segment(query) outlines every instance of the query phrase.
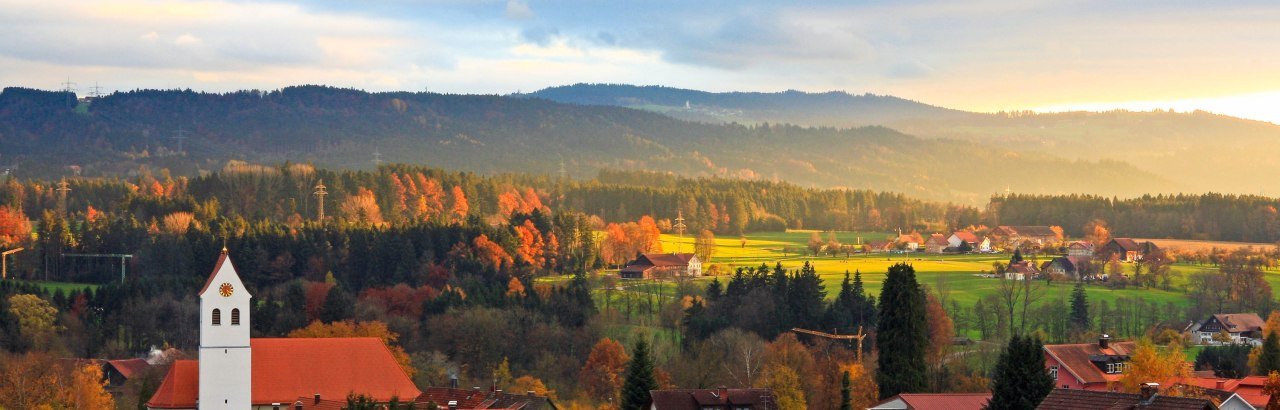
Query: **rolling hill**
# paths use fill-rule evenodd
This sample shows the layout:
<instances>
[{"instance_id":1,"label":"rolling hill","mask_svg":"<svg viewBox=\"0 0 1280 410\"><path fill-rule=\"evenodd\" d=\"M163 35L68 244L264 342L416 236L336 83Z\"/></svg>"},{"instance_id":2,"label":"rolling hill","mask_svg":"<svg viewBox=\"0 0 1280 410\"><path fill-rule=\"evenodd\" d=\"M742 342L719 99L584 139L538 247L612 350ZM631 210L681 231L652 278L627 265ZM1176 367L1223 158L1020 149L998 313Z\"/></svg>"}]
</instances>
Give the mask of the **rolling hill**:
<instances>
[{"instance_id":1,"label":"rolling hill","mask_svg":"<svg viewBox=\"0 0 1280 410\"><path fill-rule=\"evenodd\" d=\"M142 166L167 168L176 174L191 175L218 168L229 158L260 162L311 162L324 167L372 168L375 159L486 173L519 172L553 174L563 161L568 172L579 177L593 175L601 169L649 170L684 175L786 180L805 186L865 188L903 193L921 198L980 204L991 194L1010 186L1023 193L1126 195L1177 190L1181 186L1119 161L1084 161L1035 152L1022 152L969 141L918 138L885 127L817 128L786 125L756 126L691 122L634 109L560 103L537 98L421 93L376 93L316 86L301 86L268 92L246 91L220 94L173 90L144 90L111 94L77 106L71 94L7 87L0 95L0 165L20 176L56 177L69 174L67 166L76 165L86 175L127 176Z\"/></svg>"}]
</instances>

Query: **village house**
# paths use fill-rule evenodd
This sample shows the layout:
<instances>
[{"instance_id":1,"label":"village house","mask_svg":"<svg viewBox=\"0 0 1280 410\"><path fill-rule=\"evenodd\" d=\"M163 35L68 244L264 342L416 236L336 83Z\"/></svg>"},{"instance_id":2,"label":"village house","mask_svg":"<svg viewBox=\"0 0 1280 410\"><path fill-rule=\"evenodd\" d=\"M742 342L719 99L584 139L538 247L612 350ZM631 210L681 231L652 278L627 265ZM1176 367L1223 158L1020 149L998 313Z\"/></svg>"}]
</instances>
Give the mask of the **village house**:
<instances>
[{"instance_id":1,"label":"village house","mask_svg":"<svg viewBox=\"0 0 1280 410\"><path fill-rule=\"evenodd\" d=\"M894 242L887 240L876 240L868 242L865 246L866 248L866 252L873 253L878 253L889 252L894 249Z\"/></svg>"},{"instance_id":2,"label":"village house","mask_svg":"<svg viewBox=\"0 0 1280 410\"><path fill-rule=\"evenodd\" d=\"M421 394L381 339L368 337L338 338L249 338L251 299L224 249L204 286L198 293L200 303L199 360L176 360L147 404L147 409L275 409L297 407L308 402L316 404L323 400L344 399L350 392L360 392L383 404L396 397L411 401Z\"/></svg>"},{"instance_id":3,"label":"village house","mask_svg":"<svg viewBox=\"0 0 1280 410\"><path fill-rule=\"evenodd\" d=\"M1031 261L1020 261L1008 265L1005 272L1005 279L1014 280L1028 280L1037 278L1041 273L1038 267Z\"/></svg>"},{"instance_id":4,"label":"village house","mask_svg":"<svg viewBox=\"0 0 1280 410\"><path fill-rule=\"evenodd\" d=\"M557 408L548 398L537 396L532 392L504 392L499 389L493 389L483 390L478 387L474 387L470 390L453 387L427 387L413 402L417 404L416 408L430 408L433 403L438 409L489 409L532 410L553 409Z\"/></svg>"},{"instance_id":5,"label":"village house","mask_svg":"<svg viewBox=\"0 0 1280 410\"><path fill-rule=\"evenodd\" d=\"M1261 345L1264 337L1262 333L1265 322L1260 316L1254 313L1236 313L1234 314L1214 314L1193 328L1193 332L1199 343L1204 344L1218 345L1223 343L1214 338L1224 331L1230 336L1230 343L1240 343L1256 345Z\"/></svg>"},{"instance_id":6,"label":"village house","mask_svg":"<svg viewBox=\"0 0 1280 410\"><path fill-rule=\"evenodd\" d=\"M1107 391L1098 391L1063 389L1054 389L1036 408L1040 410L1077 410L1090 409L1130 410L1145 409L1182 410L1216 410L1219 408L1208 398L1194 398L1171 396L1158 393L1159 383L1146 383L1138 394Z\"/></svg>"},{"instance_id":7,"label":"village house","mask_svg":"<svg viewBox=\"0 0 1280 410\"><path fill-rule=\"evenodd\" d=\"M1219 407L1223 409L1242 410L1266 408L1271 396L1264 391L1267 376L1248 376L1241 379L1227 379L1212 377L1197 377L1183 380L1183 384L1219 391L1229 392L1241 401L1247 403L1248 407L1243 406L1236 402L1231 396L1219 401Z\"/></svg>"},{"instance_id":8,"label":"village house","mask_svg":"<svg viewBox=\"0 0 1280 410\"><path fill-rule=\"evenodd\" d=\"M913 232L906 234L902 234L900 230L894 242L903 249L909 252L913 252L918 250L924 241L923 237L917 232Z\"/></svg>"},{"instance_id":9,"label":"village house","mask_svg":"<svg viewBox=\"0 0 1280 410\"><path fill-rule=\"evenodd\" d=\"M992 393L903 393L886 399L867 409L870 410L980 410L985 408L987 403L992 398Z\"/></svg>"},{"instance_id":10,"label":"village house","mask_svg":"<svg viewBox=\"0 0 1280 410\"><path fill-rule=\"evenodd\" d=\"M940 254L947 250L949 243L944 235L935 233L930 236L924 243L926 253Z\"/></svg>"},{"instance_id":11,"label":"village house","mask_svg":"<svg viewBox=\"0 0 1280 410\"><path fill-rule=\"evenodd\" d=\"M643 254L620 270L620 278L625 279L646 279L684 277L700 277L702 273L701 261L692 253L673 253L669 254L649 253Z\"/></svg>"},{"instance_id":12,"label":"village house","mask_svg":"<svg viewBox=\"0 0 1280 410\"><path fill-rule=\"evenodd\" d=\"M684 389L650 390L650 410L772 410L778 408L771 389L730 389L721 387L717 389Z\"/></svg>"},{"instance_id":13,"label":"village house","mask_svg":"<svg viewBox=\"0 0 1280 410\"><path fill-rule=\"evenodd\" d=\"M989 238L985 237L980 237L973 232L969 231L956 231L947 239L948 243L948 247L959 249L963 243L968 243L972 252L987 253L991 252L991 242Z\"/></svg>"},{"instance_id":14,"label":"village house","mask_svg":"<svg viewBox=\"0 0 1280 410\"><path fill-rule=\"evenodd\" d=\"M1088 257L1092 257L1094 253L1094 246L1092 243L1083 241L1072 241L1067 247L1067 256Z\"/></svg>"},{"instance_id":15,"label":"village house","mask_svg":"<svg viewBox=\"0 0 1280 410\"><path fill-rule=\"evenodd\" d=\"M1047 345L1043 347L1045 354L1045 365L1056 387L1068 389L1105 390L1109 384L1119 381L1136 346L1134 342L1111 342L1109 336L1103 334L1096 343Z\"/></svg>"},{"instance_id":16,"label":"village house","mask_svg":"<svg viewBox=\"0 0 1280 410\"><path fill-rule=\"evenodd\" d=\"M1109 259L1113 255L1117 257L1120 262L1136 262L1141 260L1148 255L1158 252L1159 248L1153 243L1149 241L1139 242L1131 238L1113 238L1099 249L1097 253L1104 255Z\"/></svg>"},{"instance_id":17,"label":"village house","mask_svg":"<svg viewBox=\"0 0 1280 410\"><path fill-rule=\"evenodd\" d=\"M1091 258L1087 256L1068 256L1056 257L1046 263L1041 267L1041 271L1046 274L1055 275L1063 275L1069 278L1077 280L1090 280L1094 279L1092 273Z\"/></svg>"},{"instance_id":18,"label":"village house","mask_svg":"<svg viewBox=\"0 0 1280 410\"><path fill-rule=\"evenodd\" d=\"M1037 248L1042 248L1047 245L1059 242L1063 239L1060 234L1048 226L1000 226L992 231L992 236L997 237L1004 246L1009 249L1026 247Z\"/></svg>"}]
</instances>

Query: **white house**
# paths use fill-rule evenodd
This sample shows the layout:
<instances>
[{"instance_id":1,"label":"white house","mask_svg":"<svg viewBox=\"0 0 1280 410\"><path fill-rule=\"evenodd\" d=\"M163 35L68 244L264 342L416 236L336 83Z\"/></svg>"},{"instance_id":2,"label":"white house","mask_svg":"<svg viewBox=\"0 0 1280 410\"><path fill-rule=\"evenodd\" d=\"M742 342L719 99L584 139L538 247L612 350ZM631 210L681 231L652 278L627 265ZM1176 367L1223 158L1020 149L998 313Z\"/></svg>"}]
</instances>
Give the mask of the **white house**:
<instances>
[{"instance_id":1,"label":"white house","mask_svg":"<svg viewBox=\"0 0 1280 410\"><path fill-rule=\"evenodd\" d=\"M991 242L989 238L985 237L980 237L970 231L955 231L947 240L950 248L959 248L962 244L967 242L971 246L973 251L984 253L991 252Z\"/></svg>"}]
</instances>

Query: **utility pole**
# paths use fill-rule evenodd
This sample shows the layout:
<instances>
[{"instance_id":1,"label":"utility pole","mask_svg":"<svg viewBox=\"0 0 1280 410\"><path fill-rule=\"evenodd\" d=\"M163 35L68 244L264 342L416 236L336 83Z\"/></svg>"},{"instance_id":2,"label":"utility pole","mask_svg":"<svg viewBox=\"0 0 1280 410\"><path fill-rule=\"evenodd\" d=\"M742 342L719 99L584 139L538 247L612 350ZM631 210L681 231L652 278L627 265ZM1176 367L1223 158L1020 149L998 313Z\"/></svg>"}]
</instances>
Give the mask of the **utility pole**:
<instances>
[{"instance_id":1,"label":"utility pole","mask_svg":"<svg viewBox=\"0 0 1280 410\"><path fill-rule=\"evenodd\" d=\"M676 223L671 227L675 228L678 234L679 241L677 244L677 254L683 241L683 234L686 227L687 227L684 222L685 220L682 215L682 211L678 209L678 215L675 221Z\"/></svg>"},{"instance_id":2,"label":"utility pole","mask_svg":"<svg viewBox=\"0 0 1280 410\"><path fill-rule=\"evenodd\" d=\"M183 141L188 138L184 135L190 133L179 126L179 129L174 132L175 136L170 138L177 141L177 152L181 153L184 152L183 145Z\"/></svg>"},{"instance_id":3,"label":"utility pole","mask_svg":"<svg viewBox=\"0 0 1280 410\"><path fill-rule=\"evenodd\" d=\"M26 248L19 247L11 250L0 252L0 280L7 279L7 259L8 255L16 253L24 250Z\"/></svg>"},{"instance_id":4,"label":"utility pole","mask_svg":"<svg viewBox=\"0 0 1280 410\"><path fill-rule=\"evenodd\" d=\"M318 219L322 224L325 218L324 203L324 198L327 194L327 187L323 183L321 179L315 187L314 195L316 196L318 204Z\"/></svg>"},{"instance_id":5,"label":"utility pole","mask_svg":"<svg viewBox=\"0 0 1280 410\"><path fill-rule=\"evenodd\" d=\"M383 163L382 156L382 154L375 148L375 149L373 153L373 158L372 162L375 164L375 168L379 166Z\"/></svg>"},{"instance_id":6,"label":"utility pole","mask_svg":"<svg viewBox=\"0 0 1280 410\"><path fill-rule=\"evenodd\" d=\"M90 87L90 91L89 96L93 98L97 98L102 96L101 89L103 88L98 85L98 82L95 81L94 86Z\"/></svg>"},{"instance_id":7,"label":"utility pole","mask_svg":"<svg viewBox=\"0 0 1280 410\"><path fill-rule=\"evenodd\" d=\"M64 218L66 217L67 209L67 199L68 193L71 189L69 187L69 183L63 178L57 185L56 191L59 193L58 208L60 215Z\"/></svg>"}]
</instances>

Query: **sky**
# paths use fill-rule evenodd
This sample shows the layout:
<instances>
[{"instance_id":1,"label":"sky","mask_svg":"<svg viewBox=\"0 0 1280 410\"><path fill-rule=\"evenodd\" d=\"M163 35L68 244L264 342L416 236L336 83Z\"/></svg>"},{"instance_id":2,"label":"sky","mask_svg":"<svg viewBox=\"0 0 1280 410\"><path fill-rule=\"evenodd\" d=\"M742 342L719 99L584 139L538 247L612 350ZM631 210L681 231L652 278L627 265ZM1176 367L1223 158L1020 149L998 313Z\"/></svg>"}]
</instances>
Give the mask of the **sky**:
<instances>
[{"instance_id":1,"label":"sky","mask_svg":"<svg viewBox=\"0 0 1280 410\"><path fill-rule=\"evenodd\" d=\"M419 0L148 1L144 0L0 0L0 85L56 89L69 80L84 95L96 84L105 92L143 88L184 88L215 92L319 84L379 91L401 90L458 93L508 94L582 82L660 85L714 91L842 91L893 95L936 105L973 111L1150 109L1201 110L1280 123L1280 4L1266 1L915 1Z\"/></svg>"}]
</instances>

